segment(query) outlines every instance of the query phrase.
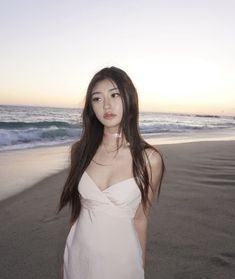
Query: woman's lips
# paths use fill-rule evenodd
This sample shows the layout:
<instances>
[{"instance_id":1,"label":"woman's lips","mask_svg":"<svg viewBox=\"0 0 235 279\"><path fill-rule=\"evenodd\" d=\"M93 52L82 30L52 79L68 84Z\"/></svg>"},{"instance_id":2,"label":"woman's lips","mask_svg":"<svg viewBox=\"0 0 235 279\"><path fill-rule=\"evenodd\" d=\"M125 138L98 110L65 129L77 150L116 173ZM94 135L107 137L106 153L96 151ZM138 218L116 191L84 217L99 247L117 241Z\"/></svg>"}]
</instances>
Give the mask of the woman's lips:
<instances>
[{"instance_id":1,"label":"woman's lips","mask_svg":"<svg viewBox=\"0 0 235 279\"><path fill-rule=\"evenodd\" d=\"M106 119L111 119L115 117L116 115L112 113L106 113L102 116Z\"/></svg>"}]
</instances>

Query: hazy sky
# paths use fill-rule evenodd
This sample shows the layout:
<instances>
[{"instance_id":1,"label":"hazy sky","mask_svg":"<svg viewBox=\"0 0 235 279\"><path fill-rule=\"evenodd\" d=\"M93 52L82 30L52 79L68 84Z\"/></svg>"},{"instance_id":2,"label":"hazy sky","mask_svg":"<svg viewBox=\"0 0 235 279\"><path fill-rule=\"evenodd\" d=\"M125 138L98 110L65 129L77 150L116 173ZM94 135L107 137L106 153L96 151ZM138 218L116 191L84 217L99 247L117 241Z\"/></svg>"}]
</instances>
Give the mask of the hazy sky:
<instances>
[{"instance_id":1,"label":"hazy sky","mask_svg":"<svg viewBox=\"0 0 235 279\"><path fill-rule=\"evenodd\" d=\"M68 1L22 0L9 1L0 1L0 104L15 104L72 107L82 106L88 84L94 73L106 66L118 66L127 72L133 81L138 91L140 100L140 109L147 111L162 111L223 114L228 115L235 115L235 1L199 0L195 1L189 0L140 1L120 0L116 1L108 0L91 1L87 0Z\"/></svg>"}]
</instances>

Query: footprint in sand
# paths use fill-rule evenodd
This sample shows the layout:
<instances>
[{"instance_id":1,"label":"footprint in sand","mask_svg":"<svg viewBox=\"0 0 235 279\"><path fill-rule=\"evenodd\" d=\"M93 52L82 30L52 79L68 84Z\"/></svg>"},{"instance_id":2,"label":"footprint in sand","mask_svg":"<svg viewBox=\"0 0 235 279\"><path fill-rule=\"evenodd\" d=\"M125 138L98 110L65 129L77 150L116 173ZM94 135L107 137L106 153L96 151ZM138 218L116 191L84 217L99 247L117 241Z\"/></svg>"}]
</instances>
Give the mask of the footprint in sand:
<instances>
[{"instance_id":1,"label":"footprint in sand","mask_svg":"<svg viewBox=\"0 0 235 279\"><path fill-rule=\"evenodd\" d=\"M221 266L228 266L232 265L232 262L234 262L235 254L235 253L223 252L225 253L222 253L216 256L211 257L211 259L212 263L218 266L218 265Z\"/></svg>"}]
</instances>

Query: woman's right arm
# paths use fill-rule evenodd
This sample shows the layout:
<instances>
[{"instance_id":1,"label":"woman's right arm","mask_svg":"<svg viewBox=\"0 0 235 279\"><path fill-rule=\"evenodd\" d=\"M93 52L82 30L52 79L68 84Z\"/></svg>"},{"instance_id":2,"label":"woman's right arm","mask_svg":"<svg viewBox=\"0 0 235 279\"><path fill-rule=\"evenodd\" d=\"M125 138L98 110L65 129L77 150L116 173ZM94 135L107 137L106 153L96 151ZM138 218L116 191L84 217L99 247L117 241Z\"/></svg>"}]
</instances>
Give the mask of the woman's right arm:
<instances>
[{"instance_id":1,"label":"woman's right arm","mask_svg":"<svg viewBox=\"0 0 235 279\"><path fill-rule=\"evenodd\" d=\"M63 261L62 259L61 270L61 279L63 279Z\"/></svg>"},{"instance_id":2,"label":"woman's right arm","mask_svg":"<svg viewBox=\"0 0 235 279\"><path fill-rule=\"evenodd\" d=\"M63 268L64 264L63 259L62 257L61 269L60 274L60 278L63 279ZM70 231L72 227L75 222L71 223L70 224L69 231Z\"/></svg>"}]
</instances>

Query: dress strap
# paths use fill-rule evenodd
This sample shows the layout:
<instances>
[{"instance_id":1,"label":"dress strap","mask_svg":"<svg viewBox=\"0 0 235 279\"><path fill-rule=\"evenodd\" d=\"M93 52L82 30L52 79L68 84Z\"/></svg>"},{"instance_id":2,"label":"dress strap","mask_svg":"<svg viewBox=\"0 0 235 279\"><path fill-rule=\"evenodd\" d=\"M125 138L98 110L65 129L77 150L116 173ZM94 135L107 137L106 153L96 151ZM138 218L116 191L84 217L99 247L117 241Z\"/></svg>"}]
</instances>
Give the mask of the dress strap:
<instances>
[{"instance_id":1,"label":"dress strap","mask_svg":"<svg viewBox=\"0 0 235 279\"><path fill-rule=\"evenodd\" d=\"M150 159L155 150L152 150L148 156L148 157L147 156L146 154L145 157L145 158L147 162L147 158L149 159Z\"/></svg>"},{"instance_id":2,"label":"dress strap","mask_svg":"<svg viewBox=\"0 0 235 279\"><path fill-rule=\"evenodd\" d=\"M156 150L152 150L152 152L150 153L148 158L150 159L150 158L154 152Z\"/></svg>"}]
</instances>

